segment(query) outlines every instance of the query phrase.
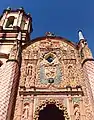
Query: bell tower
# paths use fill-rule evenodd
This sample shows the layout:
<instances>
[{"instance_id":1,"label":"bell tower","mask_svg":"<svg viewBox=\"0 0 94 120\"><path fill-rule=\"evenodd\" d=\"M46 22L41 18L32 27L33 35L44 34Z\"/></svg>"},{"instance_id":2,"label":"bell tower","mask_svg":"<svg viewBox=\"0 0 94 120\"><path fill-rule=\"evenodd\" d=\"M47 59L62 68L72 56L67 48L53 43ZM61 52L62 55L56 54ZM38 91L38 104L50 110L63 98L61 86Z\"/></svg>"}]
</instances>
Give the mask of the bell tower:
<instances>
[{"instance_id":1,"label":"bell tower","mask_svg":"<svg viewBox=\"0 0 94 120\"><path fill-rule=\"evenodd\" d=\"M28 41L30 40L30 34L32 31L32 19L29 13L27 15L25 12L23 8L15 9L17 10L12 10L12 9L8 7L8 8L3 11L3 15L1 16L0 23L0 67L3 63L7 62L6 61L9 57L10 52L12 47L13 47L14 44L18 44L19 39L21 39L22 44L24 44Z\"/></svg>"}]
</instances>

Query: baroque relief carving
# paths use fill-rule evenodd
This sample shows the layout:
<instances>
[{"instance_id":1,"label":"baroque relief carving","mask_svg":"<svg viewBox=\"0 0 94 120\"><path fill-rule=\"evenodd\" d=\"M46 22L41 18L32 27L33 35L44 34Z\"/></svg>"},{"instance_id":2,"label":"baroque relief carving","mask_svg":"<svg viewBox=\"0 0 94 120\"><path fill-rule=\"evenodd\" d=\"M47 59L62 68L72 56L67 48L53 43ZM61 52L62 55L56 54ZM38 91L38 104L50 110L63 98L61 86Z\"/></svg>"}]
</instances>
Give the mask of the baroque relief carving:
<instances>
[{"instance_id":1,"label":"baroque relief carving","mask_svg":"<svg viewBox=\"0 0 94 120\"><path fill-rule=\"evenodd\" d=\"M74 120L81 120L81 112L80 103L82 99L82 95L81 97L74 97L72 98L73 106L73 110Z\"/></svg>"},{"instance_id":2,"label":"baroque relief carving","mask_svg":"<svg viewBox=\"0 0 94 120\"><path fill-rule=\"evenodd\" d=\"M80 120L80 109L78 104L75 104L74 107L74 112L75 120Z\"/></svg>"},{"instance_id":3,"label":"baroque relief carving","mask_svg":"<svg viewBox=\"0 0 94 120\"><path fill-rule=\"evenodd\" d=\"M82 73L83 73L80 62L79 60L77 51L71 46L67 43L61 41L51 40L46 39L48 40L46 40L41 40L32 44L23 50L22 55L22 61L21 72L20 85L24 86L26 89L32 87L39 88L41 89L40 93L43 89L57 90L58 88L61 89L64 87L64 88L69 85L71 87L69 88L75 87L81 85L84 92L83 103L85 107L86 120L93 120L92 112L93 114L92 108L92 104L90 104L91 100L90 95L89 97L90 92L89 87L87 91L88 83L86 87L85 82L83 75ZM47 104L55 104L60 110L64 111L64 115L66 119L67 120L69 120L69 117L66 108L62 104L57 101L53 99L48 99L38 105L39 104L35 104L36 107L34 116L35 114L34 120L38 120L39 115L39 111L45 107L46 107ZM74 106L73 109L73 115L74 119L72 120L80 120L81 118L80 106L78 98L72 100ZM22 116L21 120L28 120L29 112L29 108L30 106L28 102L25 102L23 107ZM49 84L50 84L50 87L49 88L45 87ZM17 105L16 110L17 111L19 107L19 105ZM53 96L56 97L56 95Z\"/></svg>"},{"instance_id":4,"label":"baroque relief carving","mask_svg":"<svg viewBox=\"0 0 94 120\"><path fill-rule=\"evenodd\" d=\"M28 120L29 116L29 103L25 103L24 106L22 116L21 120Z\"/></svg>"},{"instance_id":5,"label":"baroque relief carving","mask_svg":"<svg viewBox=\"0 0 94 120\"><path fill-rule=\"evenodd\" d=\"M26 70L26 78L25 83L25 87L28 88L30 87L30 82L32 79L32 65L27 65Z\"/></svg>"},{"instance_id":6,"label":"baroque relief carving","mask_svg":"<svg viewBox=\"0 0 94 120\"><path fill-rule=\"evenodd\" d=\"M49 54L45 55L44 59L40 62L40 65L39 72L40 70L39 74L40 72L39 76L41 83L47 84L48 83L52 83L50 82L55 83L59 83L61 81L62 75L62 71L60 69L60 64L57 58L55 57L52 58L51 55L53 53L47 53Z\"/></svg>"},{"instance_id":7,"label":"baroque relief carving","mask_svg":"<svg viewBox=\"0 0 94 120\"><path fill-rule=\"evenodd\" d=\"M22 53L23 58L22 63L25 71L27 72L27 67L31 60L32 67L34 65L35 65L34 68L35 68L33 72L35 74L31 75L28 75L25 73L24 72L22 76L24 76L23 78L25 86L26 87L30 87L29 82L31 82L31 77L33 76L33 78L32 79L35 79L35 85L38 87L45 87L50 83L56 84L54 85L60 87L62 87L66 86L70 81L72 81L72 85L75 86L79 83L78 80L80 77L79 70L75 69L79 66L77 66L76 55L77 57L75 49L71 46L64 42L61 42L61 41L46 39L48 40L43 41L41 40L32 44L29 46L24 50L23 51L23 55ZM71 69L69 66L73 66L72 67L72 70L68 70ZM49 63L49 59L51 62L51 59L53 59L51 63L50 61ZM25 61L29 61L27 63L23 62ZM32 84L34 85L34 80ZM78 73L78 74L75 73L79 72ZM67 72L68 71L70 72Z\"/></svg>"},{"instance_id":8,"label":"baroque relief carving","mask_svg":"<svg viewBox=\"0 0 94 120\"><path fill-rule=\"evenodd\" d=\"M50 100L46 100L41 103L36 107L34 115L34 120L38 120L40 110L43 110L45 106L46 108L46 105L51 104L52 104L56 105L57 109L58 107L60 111L61 109L64 113L65 120L70 120L69 116L68 115L67 109L66 106L65 108L63 104L53 99L48 99Z\"/></svg>"}]
</instances>

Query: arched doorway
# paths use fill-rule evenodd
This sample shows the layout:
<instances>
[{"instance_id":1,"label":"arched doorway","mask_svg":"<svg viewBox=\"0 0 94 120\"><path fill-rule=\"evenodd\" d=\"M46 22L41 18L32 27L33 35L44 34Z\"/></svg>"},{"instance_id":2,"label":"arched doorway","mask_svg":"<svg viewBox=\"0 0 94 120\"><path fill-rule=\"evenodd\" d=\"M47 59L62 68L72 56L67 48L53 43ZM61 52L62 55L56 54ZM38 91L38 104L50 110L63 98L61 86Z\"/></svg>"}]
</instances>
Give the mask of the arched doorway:
<instances>
[{"instance_id":1,"label":"arched doorway","mask_svg":"<svg viewBox=\"0 0 94 120\"><path fill-rule=\"evenodd\" d=\"M57 108L55 104L49 104L47 105L46 106L43 110L41 110L40 109L39 116L38 120L65 120L64 113L64 111L60 110L59 110L58 106Z\"/></svg>"},{"instance_id":2,"label":"arched doorway","mask_svg":"<svg viewBox=\"0 0 94 120\"><path fill-rule=\"evenodd\" d=\"M68 115L67 108L63 106L63 104L58 101L57 101L53 99L47 99L49 100L45 100L40 103L39 104L35 109L34 116L34 120L69 120L70 119Z\"/></svg>"}]
</instances>

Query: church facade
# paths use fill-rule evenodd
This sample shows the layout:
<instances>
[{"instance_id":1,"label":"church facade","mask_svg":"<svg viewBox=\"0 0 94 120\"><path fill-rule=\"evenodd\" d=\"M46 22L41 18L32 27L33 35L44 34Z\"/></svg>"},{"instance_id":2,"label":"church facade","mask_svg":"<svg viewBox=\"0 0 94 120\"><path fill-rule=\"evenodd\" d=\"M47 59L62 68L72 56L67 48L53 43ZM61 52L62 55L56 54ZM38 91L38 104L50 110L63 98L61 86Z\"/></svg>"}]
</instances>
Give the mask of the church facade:
<instances>
[{"instance_id":1,"label":"church facade","mask_svg":"<svg viewBox=\"0 0 94 120\"><path fill-rule=\"evenodd\" d=\"M86 41L81 31L79 31L79 39L78 43L74 43L62 37L55 35L48 31L43 37L39 37L32 40L30 40L30 34L32 31L32 19L30 14L26 14L23 8L16 9L15 11L10 8L4 9L4 11L0 19L0 120L94 120L94 59Z\"/></svg>"}]
</instances>

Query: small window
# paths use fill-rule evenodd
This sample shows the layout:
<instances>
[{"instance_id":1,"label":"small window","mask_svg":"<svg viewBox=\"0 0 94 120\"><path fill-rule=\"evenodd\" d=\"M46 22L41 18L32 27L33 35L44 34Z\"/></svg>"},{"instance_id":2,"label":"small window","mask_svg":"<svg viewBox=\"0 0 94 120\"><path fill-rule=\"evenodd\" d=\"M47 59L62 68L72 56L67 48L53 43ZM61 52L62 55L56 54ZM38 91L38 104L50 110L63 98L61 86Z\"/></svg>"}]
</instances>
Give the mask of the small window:
<instances>
[{"instance_id":1,"label":"small window","mask_svg":"<svg viewBox=\"0 0 94 120\"><path fill-rule=\"evenodd\" d=\"M46 60L50 63L52 63L54 61L55 57L56 56L52 53L47 53L49 54L46 54L44 58L46 59L44 60Z\"/></svg>"},{"instance_id":2,"label":"small window","mask_svg":"<svg viewBox=\"0 0 94 120\"><path fill-rule=\"evenodd\" d=\"M12 28L13 26L14 21L15 17L14 16L10 16L7 21L6 26L6 28Z\"/></svg>"},{"instance_id":3,"label":"small window","mask_svg":"<svg viewBox=\"0 0 94 120\"><path fill-rule=\"evenodd\" d=\"M49 56L45 59L50 63L55 59L51 56Z\"/></svg>"}]
</instances>

